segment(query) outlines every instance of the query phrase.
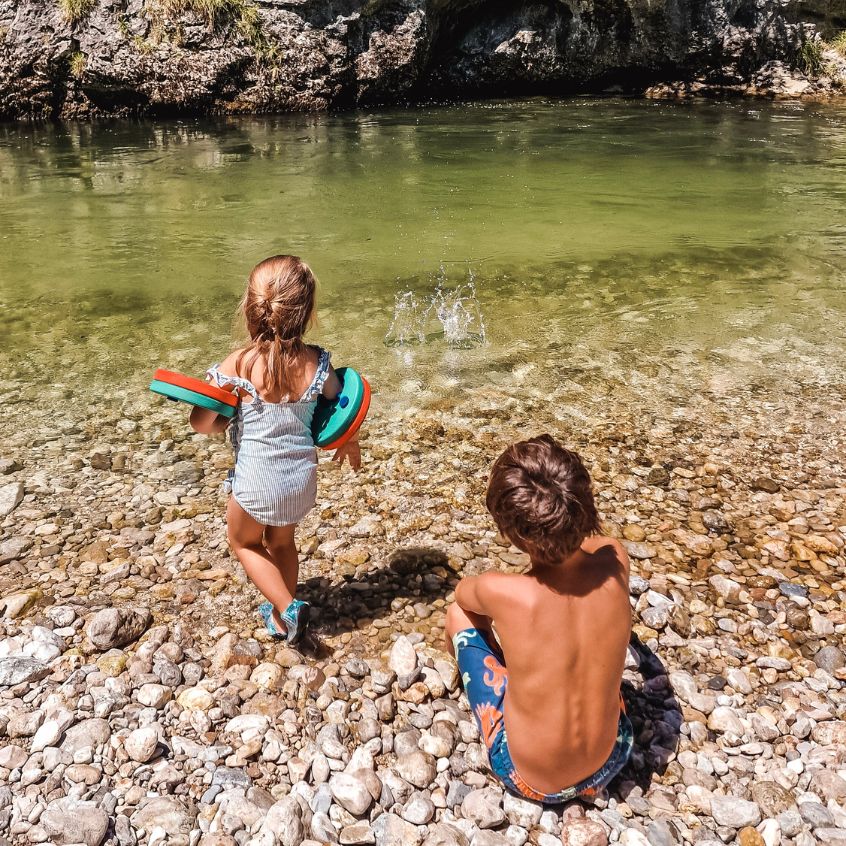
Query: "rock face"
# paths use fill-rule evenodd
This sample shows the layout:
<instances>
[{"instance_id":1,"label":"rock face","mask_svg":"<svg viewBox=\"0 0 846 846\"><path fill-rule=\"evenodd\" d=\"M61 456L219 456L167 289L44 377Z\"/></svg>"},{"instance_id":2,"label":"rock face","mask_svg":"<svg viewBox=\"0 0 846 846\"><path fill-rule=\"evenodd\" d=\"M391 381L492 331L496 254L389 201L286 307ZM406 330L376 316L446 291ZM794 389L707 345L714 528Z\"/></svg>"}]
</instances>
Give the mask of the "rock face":
<instances>
[{"instance_id":1,"label":"rock face","mask_svg":"<svg viewBox=\"0 0 846 846\"><path fill-rule=\"evenodd\" d=\"M211 22L193 10L201 5L188 0L165 3L107 0L70 4L87 8L71 21L57 0L0 0L0 117L83 117L106 113L251 112L324 109L331 106L493 93L560 93L578 89L600 89L620 82L642 90L650 83L690 79L720 71L710 82L718 86L749 79L770 60L793 61L807 33L803 26L788 22L777 0L720 0L643 3L634 0L538 2L519 0L497 5L473 0L351 0L339 4L293 0L235 0Z\"/></svg>"}]
</instances>

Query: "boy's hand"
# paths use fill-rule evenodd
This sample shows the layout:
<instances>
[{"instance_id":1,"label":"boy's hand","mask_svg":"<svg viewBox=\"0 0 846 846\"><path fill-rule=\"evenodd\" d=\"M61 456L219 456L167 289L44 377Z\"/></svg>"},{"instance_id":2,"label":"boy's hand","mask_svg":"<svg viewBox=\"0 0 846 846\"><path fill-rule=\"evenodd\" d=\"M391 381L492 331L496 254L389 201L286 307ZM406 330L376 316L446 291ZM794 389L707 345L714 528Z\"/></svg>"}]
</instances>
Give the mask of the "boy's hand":
<instances>
[{"instance_id":1,"label":"boy's hand","mask_svg":"<svg viewBox=\"0 0 846 846\"><path fill-rule=\"evenodd\" d=\"M345 457L348 461L354 471L358 472L361 466L361 455L359 442L357 436L346 444L336 450L333 456L332 460L338 462L342 467Z\"/></svg>"}]
</instances>

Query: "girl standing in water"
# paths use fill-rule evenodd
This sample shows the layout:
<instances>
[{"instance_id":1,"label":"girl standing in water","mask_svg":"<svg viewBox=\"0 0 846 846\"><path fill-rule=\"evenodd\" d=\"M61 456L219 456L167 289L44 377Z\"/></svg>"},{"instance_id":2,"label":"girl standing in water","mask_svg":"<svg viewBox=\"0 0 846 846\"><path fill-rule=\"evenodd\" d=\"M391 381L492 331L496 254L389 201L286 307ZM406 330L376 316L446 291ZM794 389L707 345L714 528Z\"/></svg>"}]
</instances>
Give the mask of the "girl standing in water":
<instances>
[{"instance_id":1,"label":"girl standing in water","mask_svg":"<svg viewBox=\"0 0 846 846\"><path fill-rule=\"evenodd\" d=\"M294 644L301 638L309 622L309 604L295 598L299 568L295 536L296 526L316 504L317 455L311 432L312 418L320 395L334 400L342 386L330 363L330 353L320 347L306 344L302 338L315 317L316 280L308 265L296 256L280 255L263 260L252 271L240 306L251 341L208 370L207 378L220 387L237 392L240 398L236 415L231 421L209 410L193 408L189 421L196 432L207 434L223 432L231 422L230 436L235 452L235 465L226 482L231 494L227 509L228 539L247 575L266 599L259 610L270 634ZM335 452L333 459L343 464L345 457L356 471L360 466L360 451L357 436Z\"/></svg>"}]
</instances>

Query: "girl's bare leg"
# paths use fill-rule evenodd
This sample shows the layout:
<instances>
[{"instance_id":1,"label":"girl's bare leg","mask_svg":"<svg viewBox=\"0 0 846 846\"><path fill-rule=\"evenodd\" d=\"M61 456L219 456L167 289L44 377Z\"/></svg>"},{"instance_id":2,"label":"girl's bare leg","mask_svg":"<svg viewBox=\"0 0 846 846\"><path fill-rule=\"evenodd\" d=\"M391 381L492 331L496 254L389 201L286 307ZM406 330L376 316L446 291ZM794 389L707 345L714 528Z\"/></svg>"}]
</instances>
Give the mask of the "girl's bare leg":
<instances>
[{"instance_id":1,"label":"girl's bare leg","mask_svg":"<svg viewBox=\"0 0 846 846\"><path fill-rule=\"evenodd\" d=\"M292 600L296 585L297 567L295 546L293 547L294 563L292 588L288 588L291 572L290 561L286 564L284 572L282 567L278 565L265 545L265 533L290 530L292 547L294 526L285 527L281 530L265 526L257 522L244 511L232 496L227 508L227 525L229 542L249 578L274 608L274 622L281 631L285 631L286 627L279 616L288 606Z\"/></svg>"},{"instance_id":2,"label":"girl's bare leg","mask_svg":"<svg viewBox=\"0 0 846 846\"><path fill-rule=\"evenodd\" d=\"M295 525L279 527L268 526L265 531L265 546L279 572L292 599L295 597L298 582L299 566L298 553L295 541Z\"/></svg>"}]
</instances>

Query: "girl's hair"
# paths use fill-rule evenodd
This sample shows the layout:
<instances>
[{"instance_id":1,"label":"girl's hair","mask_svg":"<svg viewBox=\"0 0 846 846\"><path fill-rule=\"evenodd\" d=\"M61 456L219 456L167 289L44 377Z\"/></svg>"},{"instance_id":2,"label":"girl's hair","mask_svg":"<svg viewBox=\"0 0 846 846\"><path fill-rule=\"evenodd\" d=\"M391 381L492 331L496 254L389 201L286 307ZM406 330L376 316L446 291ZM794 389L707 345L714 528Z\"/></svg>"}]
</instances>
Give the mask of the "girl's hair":
<instances>
[{"instance_id":1,"label":"girl's hair","mask_svg":"<svg viewBox=\"0 0 846 846\"><path fill-rule=\"evenodd\" d=\"M297 256L279 255L262 260L252 271L240 306L251 341L242 351L237 360L237 370L248 378L256 362L263 356L266 363L266 389L273 392L286 392L295 385L305 346L303 336L311 324L315 310L316 280L309 266Z\"/></svg>"},{"instance_id":2,"label":"girl's hair","mask_svg":"<svg viewBox=\"0 0 846 846\"><path fill-rule=\"evenodd\" d=\"M486 504L502 534L517 547L530 555L534 563L552 565L560 563L578 549L586 537L599 532L600 527L589 474L578 454L565 448L548 434L513 444L495 462L490 475Z\"/></svg>"}]
</instances>

